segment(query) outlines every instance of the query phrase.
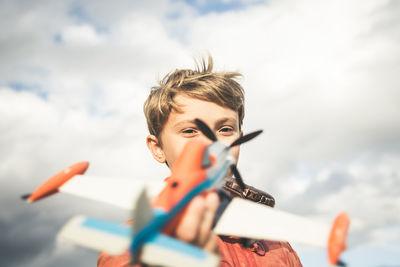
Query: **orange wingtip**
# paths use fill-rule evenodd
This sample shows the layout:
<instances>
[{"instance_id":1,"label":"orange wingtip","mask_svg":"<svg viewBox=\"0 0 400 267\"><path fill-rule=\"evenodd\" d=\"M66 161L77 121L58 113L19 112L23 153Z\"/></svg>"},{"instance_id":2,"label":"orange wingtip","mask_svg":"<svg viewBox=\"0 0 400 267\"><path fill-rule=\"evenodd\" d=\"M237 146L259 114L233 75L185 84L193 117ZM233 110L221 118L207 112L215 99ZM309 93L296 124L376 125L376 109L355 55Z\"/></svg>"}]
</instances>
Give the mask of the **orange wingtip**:
<instances>
[{"instance_id":1,"label":"orange wingtip","mask_svg":"<svg viewBox=\"0 0 400 267\"><path fill-rule=\"evenodd\" d=\"M88 167L90 163L86 162L79 162L72 165L66 168L60 172L56 174L47 180L34 191L26 200L29 203L33 202L50 195L56 193L61 186L66 182L73 177L78 174L84 174Z\"/></svg>"},{"instance_id":2,"label":"orange wingtip","mask_svg":"<svg viewBox=\"0 0 400 267\"><path fill-rule=\"evenodd\" d=\"M346 239L349 225L350 221L348 214L342 211L335 219L329 236L328 243L328 256L330 264L337 265L340 255L346 248Z\"/></svg>"}]
</instances>

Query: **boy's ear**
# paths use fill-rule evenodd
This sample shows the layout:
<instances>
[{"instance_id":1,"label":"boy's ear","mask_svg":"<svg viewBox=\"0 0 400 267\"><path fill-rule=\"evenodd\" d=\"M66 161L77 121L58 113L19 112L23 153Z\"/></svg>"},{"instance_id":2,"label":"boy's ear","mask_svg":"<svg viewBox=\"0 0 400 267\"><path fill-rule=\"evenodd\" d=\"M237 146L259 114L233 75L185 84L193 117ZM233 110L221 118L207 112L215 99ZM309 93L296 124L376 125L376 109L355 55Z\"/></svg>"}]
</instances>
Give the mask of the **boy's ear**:
<instances>
[{"instance_id":1,"label":"boy's ear","mask_svg":"<svg viewBox=\"0 0 400 267\"><path fill-rule=\"evenodd\" d=\"M161 163L165 163L166 162L166 158L164 153L162 149L159 141L157 137L153 135L148 135L146 139L146 143L148 148L151 152L153 156L154 159Z\"/></svg>"}]
</instances>

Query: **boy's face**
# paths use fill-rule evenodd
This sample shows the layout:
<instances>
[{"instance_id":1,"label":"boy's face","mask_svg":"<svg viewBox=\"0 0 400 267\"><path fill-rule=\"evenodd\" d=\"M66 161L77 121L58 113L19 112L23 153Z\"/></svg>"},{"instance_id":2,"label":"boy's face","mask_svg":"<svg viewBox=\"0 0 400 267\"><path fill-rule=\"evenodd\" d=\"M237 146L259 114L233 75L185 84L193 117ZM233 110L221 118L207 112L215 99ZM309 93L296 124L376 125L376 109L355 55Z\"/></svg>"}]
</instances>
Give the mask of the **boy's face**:
<instances>
[{"instance_id":1,"label":"boy's face","mask_svg":"<svg viewBox=\"0 0 400 267\"><path fill-rule=\"evenodd\" d=\"M239 127L238 113L228 108L220 106L214 103L190 97L183 94L179 94L174 97L174 101L179 105L181 113L172 110L162 131L160 137L161 140L152 140L153 136L147 137L147 143L155 159L162 163L167 162L171 168L182 151L186 143L191 140L200 139L210 143L212 142L199 131L194 121L197 118L201 120L207 124L215 134L219 141L229 145L238 138L241 134ZM239 154L239 145L231 149L236 162L237 162Z\"/></svg>"}]
</instances>

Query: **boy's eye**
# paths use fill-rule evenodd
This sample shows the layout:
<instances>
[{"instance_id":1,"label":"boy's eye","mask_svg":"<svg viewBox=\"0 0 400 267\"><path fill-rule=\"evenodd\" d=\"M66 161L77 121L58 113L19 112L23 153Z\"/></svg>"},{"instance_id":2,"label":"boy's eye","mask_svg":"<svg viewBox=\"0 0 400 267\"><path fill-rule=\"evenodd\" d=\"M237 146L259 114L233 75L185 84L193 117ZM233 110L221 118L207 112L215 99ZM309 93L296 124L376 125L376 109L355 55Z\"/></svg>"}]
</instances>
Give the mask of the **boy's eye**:
<instances>
[{"instance_id":1,"label":"boy's eye","mask_svg":"<svg viewBox=\"0 0 400 267\"><path fill-rule=\"evenodd\" d=\"M197 134L197 129L191 128L185 128L187 129L183 129L182 132L184 136L193 136L193 135Z\"/></svg>"},{"instance_id":2,"label":"boy's eye","mask_svg":"<svg viewBox=\"0 0 400 267\"><path fill-rule=\"evenodd\" d=\"M223 132L228 132L234 130L232 128L226 127L223 127L223 128L219 130Z\"/></svg>"},{"instance_id":3,"label":"boy's eye","mask_svg":"<svg viewBox=\"0 0 400 267\"><path fill-rule=\"evenodd\" d=\"M186 129L182 131L185 133L193 133L196 131L193 129Z\"/></svg>"},{"instance_id":4,"label":"boy's eye","mask_svg":"<svg viewBox=\"0 0 400 267\"><path fill-rule=\"evenodd\" d=\"M223 127L218 131L220 132L222 132L220 133L227 135L225 134L230 134L235 130L231 127L227 126Z\"/></svg>"}]
</instances>

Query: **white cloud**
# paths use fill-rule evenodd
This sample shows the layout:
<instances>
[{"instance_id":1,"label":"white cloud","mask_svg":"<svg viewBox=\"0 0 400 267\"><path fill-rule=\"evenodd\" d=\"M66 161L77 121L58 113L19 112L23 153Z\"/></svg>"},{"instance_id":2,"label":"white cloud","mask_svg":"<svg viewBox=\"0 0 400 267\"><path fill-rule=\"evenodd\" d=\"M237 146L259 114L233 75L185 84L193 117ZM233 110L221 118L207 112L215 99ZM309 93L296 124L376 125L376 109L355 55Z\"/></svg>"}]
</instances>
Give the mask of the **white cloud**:
<instances>
[{"instance_id":1,"label":"white cloud","mask_svg":"<svg viewBox=\"0 0 400 267\"><path fill-rule=\"evenodd\" d=\"M105 37L103 36L95 30L93 26L85 24L83 25L70 25L66 27L62 30L61 37L62 41L69 45L90 45L88 46L104 44L103 43L105 42Z\"/></svg>"},{"instance_id":2,"label":"white cloud","mask_svg":"<svg viewBox=\"0 0 400 267\"><path fill-rule=\"evenodd\" d=\"M45 2L20 6L11 1L2 4L0 20L3 26L0 37L0 68L2 88L0 92L0 169L2 174L0 184L5 185L11 180L20 185L13 187L14 192L31 188L60 168L79 160L91 160L91 174L116 175L155 178L167 175L167 169L153 162L143 141L147 131L142 113L142 103L154 81L173 69L192 67L192 55L207 50L213 55L217 69L240 70L245 74L243 84L247 93L247 112L244 131L263 128L264 134L243 147L239 168L247 181L273 194L277 200L277 206L300 213L327 218L340 209L348 209L354 219L357 242L387 240L386 228L400 220L396 212L400 206L398 197L400 113L398 82L399 65L397 4L387 1L294 1L288 0L254 4L242 10L199 16L195 9L181 2L141 3L122 1L111 8L107 2L87 1L80 4L87 20L72 15L70 3ZM38 89L18 92L8 87L9 82L17 82ZM7 209L9 214L0 218L16 218L21 210ZM58 35L64 43L54 41Z\"/></svg>"},{"instance_id":3,"label":"white cloud","mask_svg":"<svg viewBox=\"0 0 400 267\"><path fill-rule=\"evenodd\" d=\"M398 177L392 177L388 173L398 173L398 164L393 164L398 158L400 148L397 141L400 131L400 118L398 81L394 69L399 71L399 65L394 62L399 60L398 35L393 32L399 24L390 24L396 16L391 2L367 1L336 2L316 1L273 1L264 6L259 6L241 11L207 15L194 20L188 39L192 49L209 48L214 55L216 63L221 62L226 69L239 68L245 75L244 83L247 94L247 112L244 129L264 128L265 133L251 144L242 147L242 156L239 164L246 180L272 193L277 199L277 206L294 212L321 217L328 221L340 210L348 210L353 216L357 242L374 242L368 231L388 227L391 223L400 221L396 212L400 207L394 183ZM362 159L364 154L372 154L377 163ZM348 169L359 168L363 170L363 175L357 175ZM365 179L366 172L373 175L375 179Z\"/></svg>"}]
</instances>

